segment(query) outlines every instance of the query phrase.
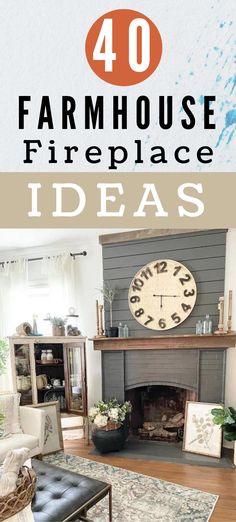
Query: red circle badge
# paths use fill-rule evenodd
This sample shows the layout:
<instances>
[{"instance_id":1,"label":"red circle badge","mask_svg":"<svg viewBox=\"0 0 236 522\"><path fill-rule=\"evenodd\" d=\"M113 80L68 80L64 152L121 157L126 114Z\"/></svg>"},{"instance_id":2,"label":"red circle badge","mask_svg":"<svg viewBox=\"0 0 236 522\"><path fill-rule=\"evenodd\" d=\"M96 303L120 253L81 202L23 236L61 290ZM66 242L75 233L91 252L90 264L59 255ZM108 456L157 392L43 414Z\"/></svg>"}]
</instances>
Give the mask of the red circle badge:
<instances>
[{"instance_id":1,"label":"red circle badge","mask_svg":"<svg viewBox=\"0 0 236 522\"><path fill-rule=\"evenodd\" d=\"M87 35L85 47L87 60L94 73L103 80L111 84L121 86L130 86L141 82L148 78L156 69L160 61L162 53L162 40L159 32L156 26L148 17L141 13L136 11L125 9L119 9L107 13L100 17L91 27Z\"/></svg>"}]
</instances>

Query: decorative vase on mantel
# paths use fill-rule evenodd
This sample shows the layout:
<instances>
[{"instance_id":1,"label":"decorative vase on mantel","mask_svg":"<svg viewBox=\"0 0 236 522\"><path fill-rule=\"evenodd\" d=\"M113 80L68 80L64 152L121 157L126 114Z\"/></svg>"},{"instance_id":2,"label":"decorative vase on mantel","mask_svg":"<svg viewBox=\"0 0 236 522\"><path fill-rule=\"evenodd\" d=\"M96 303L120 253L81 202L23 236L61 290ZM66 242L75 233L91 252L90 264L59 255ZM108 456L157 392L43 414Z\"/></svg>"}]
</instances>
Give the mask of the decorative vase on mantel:
<instances>
[{"instance_id":1,"label":"decorative vase on mantel","mask_svg":"<svg viewBox=\"0 0 236 522\"><path fill-rule=\"evenodd\" d=\"M106 336L109 337L118 337L118 327L113 326L113 304L114 298L118 295L120 290L118 288L113 286L112 282L108 281L104 282L102 288L100 288L100 292L102 293L104 300L108 305L109 307L109 314L110 326L106 328Z\"/></svg>"},{"instance_id":2,"label":"decorative vase on mantel","mask_svg":"<svg viewBox=\"0 0 236 522\"><path fill-rule=\"evenodd\" d=\"M112 326L108 327L106 331L107 337L118 337L118 327L117 327Z\"/></svg>"}]
</instances>

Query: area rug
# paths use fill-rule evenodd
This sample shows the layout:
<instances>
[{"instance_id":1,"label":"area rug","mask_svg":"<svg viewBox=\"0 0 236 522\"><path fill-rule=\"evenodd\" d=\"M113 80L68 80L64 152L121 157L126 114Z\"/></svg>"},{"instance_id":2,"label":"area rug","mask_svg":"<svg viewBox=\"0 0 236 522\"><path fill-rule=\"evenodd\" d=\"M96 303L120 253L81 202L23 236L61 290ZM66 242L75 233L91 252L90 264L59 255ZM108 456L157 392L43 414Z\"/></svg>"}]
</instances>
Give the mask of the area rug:
<instances>
[{"instance_id":1,"label":"area rug","mask_svg":"<svg viewBox=\"0 0 236 522\"><path fill-rule=\"evenodd\" d=\"M203 492L199 490L187 488L179 485L129 471L116 467L75 456L70 455L66 455L62 452L43 457L45 462L112 484L113 508L113 522L206 522L210 520L213 511L218 498L218 496ZM108 522L108 500L105 498L89 511L89 517L96 522Z\"/></svg>"}]
</instances>

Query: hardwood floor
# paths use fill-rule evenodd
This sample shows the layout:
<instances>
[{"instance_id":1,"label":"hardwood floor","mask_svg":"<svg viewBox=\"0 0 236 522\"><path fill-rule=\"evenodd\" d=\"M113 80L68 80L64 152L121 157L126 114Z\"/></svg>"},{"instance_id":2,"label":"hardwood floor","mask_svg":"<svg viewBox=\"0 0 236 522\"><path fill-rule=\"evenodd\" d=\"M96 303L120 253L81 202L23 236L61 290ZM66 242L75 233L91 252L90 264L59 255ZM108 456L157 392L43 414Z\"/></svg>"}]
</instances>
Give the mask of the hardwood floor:
<instances>
[{"instance_id":1,"label":"hardwood floor","mask_svg":"<svg viewBox=\"0 0 236 522\"><path fill-rule=\"evenodd\" d=\"M71 454L102 462L161 479L191 487L219 495L220 496L210 522L229 522L236 521L236 469L228 469L204 467L169 463L158 461L151 461L122 458L121 457L97 456L90 455L91 446L87 446L83 440L71 440L64 443L65 449L65 453Z\"/></svg>"}]
</instances>

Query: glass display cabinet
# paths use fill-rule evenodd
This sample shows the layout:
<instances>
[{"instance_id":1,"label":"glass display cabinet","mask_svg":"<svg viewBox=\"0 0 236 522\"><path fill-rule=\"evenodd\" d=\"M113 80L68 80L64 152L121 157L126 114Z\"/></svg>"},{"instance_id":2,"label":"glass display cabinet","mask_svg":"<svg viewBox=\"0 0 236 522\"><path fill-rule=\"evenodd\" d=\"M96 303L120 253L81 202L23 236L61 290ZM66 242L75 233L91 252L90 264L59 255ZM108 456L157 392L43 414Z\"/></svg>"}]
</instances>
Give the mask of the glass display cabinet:
<instances>
[{"instance_id":1,"label":"glass display cabinet","mask_svg":"<svg viewBox=\"0 0 236 522\"><path fill-rule=\"evenodd\" d=\"M82 415L86 415L86 411L87 407L86 402L86 397L85 382L84 378L85 370L84 366L85 362L85 359L83 351L83 345L79 344L69 344L64 347L65 376L66 396L67 407L68 409L67 411L71 413L78 413L78 412Z\"/></svg>"},{"instance_id":2,"label":"glass display cabinet","mask_svg":"<svg viewBox=\"0 0 236 522\"><path fill-rule=\"evenodd\" d=\"M21 394L21 405L28 405L34 403L36 400L36 394L32 384L33 380L34 367L34 363L31 352L29 344L14 344L13 349L13 357L15 362L14 366L15 372L14 378L15 382L15 387Z\"/></svg>"},{"instance_id":3,"label":"glass display cabinet","mask_svg":"<svg viewBox=\"0 0 236 522\"><path fill-rule=\"evenodd\" d=\"M64 336L62 337L45 337L33 336L17 337L9 337L10 347L12 375L14 390L21 393L21 404L24 405L36 404L58 400L61 411L71 413L85 417L87 416L87 390L86 367L86 338L81 336L75 337Z\"/></svg>"}]
</instances>

